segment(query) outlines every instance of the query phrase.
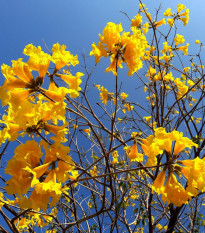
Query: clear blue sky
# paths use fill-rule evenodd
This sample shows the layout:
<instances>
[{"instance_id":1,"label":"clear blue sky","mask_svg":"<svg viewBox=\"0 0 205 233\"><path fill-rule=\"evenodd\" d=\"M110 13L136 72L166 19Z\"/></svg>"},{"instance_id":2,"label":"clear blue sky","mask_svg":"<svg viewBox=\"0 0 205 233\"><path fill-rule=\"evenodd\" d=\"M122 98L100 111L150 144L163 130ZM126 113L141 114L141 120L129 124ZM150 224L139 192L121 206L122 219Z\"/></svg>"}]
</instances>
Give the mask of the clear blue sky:
<instances>
[{"instance_id":1,"label":"clear blue sky","mask_svg":"<svg viewBox=\"0 0 205 233\"><path fill-rule=\"evenodd\" d=\"M16 59L21 56L21 53L25 45L31 43L43 46L42 40L44 39L48 46L51 47L53 43L57 42L66 44L73 53L80 55L84 49L89 54L91 42L98 40L98 33L101 33L107 22L111 21L117 23L122 22L124 27L128 22L126 18L120 11L124 11L132 18L136 15L138 7L138 0L48 0L8 0L10 1L2 0L0 10L0 29L1 35L0 42L0 64L7 63L12 59ZM204 0L197 0L193 1L187 0L181 0L180 3L184 3L190 10L190 22L183 30L186 38L193 42L195 39L199 39L203 42L205 32L202 25L205 21L205 4ZM180 2L177 0L144 0L145 4L151 9L157 8L161 1L163 8L171 7L176 10L176 5Z\"/></svg>"}]
</instances>

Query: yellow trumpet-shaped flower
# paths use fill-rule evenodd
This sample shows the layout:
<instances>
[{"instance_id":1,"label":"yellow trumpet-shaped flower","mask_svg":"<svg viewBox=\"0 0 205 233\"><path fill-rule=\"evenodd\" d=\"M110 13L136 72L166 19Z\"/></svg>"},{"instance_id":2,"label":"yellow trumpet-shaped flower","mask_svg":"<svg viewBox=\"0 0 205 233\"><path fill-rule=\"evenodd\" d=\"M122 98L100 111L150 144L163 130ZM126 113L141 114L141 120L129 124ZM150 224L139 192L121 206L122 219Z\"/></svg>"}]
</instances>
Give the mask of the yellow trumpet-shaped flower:
<instances>
[{"instance_id":1,"label":"yellow trumpet-shaped flower","mask_svg":"<svg viewBox=\"0 0 205 233\"><path fill-rule=\"evenodd\" d=\"M138 13L135 17L135 19L132 19L131 22L132 22L131 27L139 27L142 22L142 16L139 14Z\"/></svg>"},{"instance_id":2,"label":"yellow trumpet-shaped flower","mask_svg":"<svg viewBox=\"0 0 205 233\"><path fill-rule=\"evenodd\" d=\"M162 200L165 202L163 203L167 202L168 204L172 203L178 207L179 207L184 204L187 204L189 199L191 199L190 195L189 195L183 187L177 180L176 175L175 177L174 173L171 173L168 178L163 192L162 193Z\"/></svg>"},{"instance_id":3,"label":"yellow trumpet-shaped flower","mask_svg":"<svg viewBox=\"0 0 205 233\"><path fill-rule=\"evenodd\" d=\"M167 17L172 16L171 9L172 8L168 8L164 13L164 16Z\"/></svg>"},{"instance_id":4,"label":"yellow trumpet-shaped flower","mask_svg":"<svg viewBox=\"0 0 205 233\"><path fill-rule=\"evenodd\" d=\"M142 162L143 160L143 155L142 154L138 152L137 146L135 140L133 144L134 145L132 145L130 153L128 155L129 159L132 161Z\"/></svg>"},{"instance_id":5,"label":"yellow trumpet-shaped flower","mask_svg":"<svg viewBox=\"0 0 205 233\"><path fill-rule=\"evenodd\" d=\"M198 191L199 189L202 193L203 192L205 191L205 182L204 184L205 176L205 160L198 157L194 158L196 159L190 160L184 160L179 162L185 166L186 167L181 167L181 171L183 175L187 178L188 184L187 188L186 190L193 196L194 196L198 195Z\"/></svg>"},{"instance_id":6,"label":"yellow trumpet-shaped flower","mask_svg":"<svg viewBox=\"0 0 205 233\"><path fill-rule=\"evenodd\" d=\"M116 150L112 153L112 157L113 159L112 164L114 164L118 163L118 159L119 155L117 150Z\"/></svg>"},{"instance_id":7,"label":"yellow trumpet-shaped flower","mask_svg":"<svg viewBox=\"0 0 205 233\"><path fill-rule=\"evenodd\" d=\"M145 54L145 50L148 46L147 41L145 37L141 32L141 30L135 27L131 27L132 33L127 32L123 32L122 35L120 34L123 30L121 24L118 25L111 22L109 22L103 31L103 34L98 36L100 41L97 46L94 42L92 45L92 50L89 55L95 55L95 62L99 62L101 57L105 57L110 56L111 63L106 70L106 72L112 71L115 76L118 67L122 68L122 62L125 62L129 68L128 75L129 76L131 75L142 67L142 58Z\"/></svg>"},{"instance_id":8,"label":"yellow trumpet-shaped flower","mask_svg":"<svg viewBox=\"0 0 205 233\"><path fill-rule=\"evenodd\" d=\"M28 64L24 63L22 60L22 58L20 58L16 61L12 60L12 66L14 74L20 78L22 80L28 83L31 82L33 81L31 80L34 80L33 76L29 68Z\"/></svg>"},{"instance_id":9,"label":"yellow trumpet-shaped flower","mask_svg":"<svg viewBox=\"0 0 205 233\"><path fill-rule=\"evenodd\" d=\"M81 89L80 85L82 82L81 77L85 75L84 74L80 72L78 72L77 71L76 76L72 76L71 74L67 75L68 74L64 75L60 75L61 79L69 85L69 90L70 96L73 98L77 98L75 97L79 96L79 92Z\"/></svg>"},{"instance_id":10,"label":"yellow trumpet-shaped flower","mask_svg":"<svg viewBox=\"0 0 205 233\"><path fill-rule=\"evenodd\" d=\"M57 43L53 45L52 50L53 54L52 55L52 60L56 65L56 69L58 70L62 68L67 65L67 66L71 65L74 66L78 64L79 63L78 59L78 55L74 56L68 51L66 51L66 45L61 45L58 43Z\"/></svg>"},{"instance_id":11,"label":"yellow trumpet-shaped flower","mask_svg":"<svg viewBox=\"0 0 205 233\"><path fill-rule=\"evenodd\" d=\"M91 130L90 127L86 129L83 129L83 132L87 133L87 134L90 138L90 134Z\"/></svg>"},{"instance_id":12,"label":"yellow trumpet-shaped flower","mask_svg":"<svg viewBox=\"0 0 205 233\"><path fill-rule=\"evenodd\" d=\"M164 24L166 24L166 21L164 17L163 19L155 23L155 27L158 27Z\"/></svg>"},{"instance_id":13,"label":"yellow trumpet-shaped flower","mask_svg":"<svg viewBox=\"0 0 205 233\"><path fill-rule=\"evenodd\" d=\"M45 53L42 51L40 46L36 47L31 44L30 44L26 46L23 52L25 55L29 56L29 59L27 63L32 70L38 71L39 75L39 77L43 79L46 74L47 71L51 60L51 56L49 54Z\"/></svg>"},{"instance_id":14,"label":"yellow trumpet-shaped flower","mask_svg":"<svg viewBox=\"0 0 205 233\"><path fill-rule=\"evenodd\" d=\"M161 192L162 194L164 190L165 176L165 170L162 170L158 175L155 180L152 186L152 191L154 191L158 193L160 196Z\"/></svg>"}]
</instances>

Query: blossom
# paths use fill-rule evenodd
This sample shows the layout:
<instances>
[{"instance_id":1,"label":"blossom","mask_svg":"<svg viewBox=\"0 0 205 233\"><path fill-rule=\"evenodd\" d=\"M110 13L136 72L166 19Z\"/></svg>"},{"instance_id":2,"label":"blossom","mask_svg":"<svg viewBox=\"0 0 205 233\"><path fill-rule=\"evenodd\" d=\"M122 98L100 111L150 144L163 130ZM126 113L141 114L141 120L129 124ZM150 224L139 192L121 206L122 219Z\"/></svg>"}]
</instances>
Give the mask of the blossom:
<instances>
[{"instance_id":1,"label":"blossom","mask_svg":"<svg viewBox=\"0 0 205 233\"><path fill-rule=\"evenodd\" d=\"M155 180L152 186L152 191L154 191L158 193L160 196L161 192L162 194L164 190L165 176L165 170L162 170L158 175Z\"/></svg>"},{"instance_id":2,"label":"blossom","mask_svg":"<svg viewBox=\"0 0 205 233\"><path fill-rule=\"evenodd\" d=\"M172 203L178 207L179 207L184 204L187 204L189 199L191 199L190 195L189 195L183 187L177 180L176 175L175 177L174 173L171 173L168 178L166 184L162 193L162 199L164 203L167 202L168 204Z\"/></svg>"},{"instance_id":3,"label":"blossom","mask_svg":"<svg viewBox=\"0 0 205 233\"><path fill-rule=\"evenodd\" d=\"M108 90L102 86L98 85L96 85L96 86L100 92L100 96L103 104L104 103L106 105L108 100L110 99L108 98L113 96L113 93L108 92Z\"/></svg>"},{"instance_id":4,"label":"blossom","mask_svg":"<svg viewBox=\"0 0 205 233\"><path fill-rule=\"evenodd\" d=\"M121 33L123 29L121 24L116 24L109 22L103 31L102 36L100 33L99 38L100 41L97 46L94 42L92 45L92 50L89 55L95 55L95 62L99 62L101 57L105 57L110 56L110 60L111 62L109 66L106 70L106 72L112 71L115 76L116 74L116 66L122 68L122 62L125 62L129 68L128 75L129 76L131 75L139 69L142 68L142 62L141 58L145 55L145 49L148 47L147 42L145 37L140 30L135 27L131 27L132 34L125 32Z\"/></svg>"},{"instance_id":5,"label":"blossom","mask_svg":"<svg viewBox=\"0 0 205 233\"><path fill-rule=\"evenodd\" d=\"M130 103L126 103L125 105L124 103L124 109L122 110L124 114L125 113L127 112L125 111L130 111L134 109L134 105L133 107Z\"/></svg>"},{"instance_id":6,"label":"blossom","mask_svg":"<svg viewBox=\"0 0 205 233\"><path fill-rule=\"evenodd\" d=\"M57 43L53 45L52 50L53 54L52 55L52 59L51 59L56 65L56 69L58 70L62 68L67 65L67 66L72 65L74 66L78 64L79 63L77 55L75 56L74 56L68 51L66 51L66 45L61 45L58 43Z\"/></svg>"},{"instance_id":7,"label":"blossom","mask_svg":"<svg viewBox=\"0 0 205 233\"><path fill-rule=\"evenodd\" d=\"M164 17L163 19L157 22L155 22L155 27L158 27L164 24L166 24L166 21Z\"/></svg>"},{"instance_id":8,"label":"blossom","mask_svg":"<svg viewBox=\"0 0 205 233\"><path fill-rule=\"evenodd\" d=\"M124 101L129 95L124 92L123 92L119 95L121 96Z\"/></svg>"},{"instance_id":9,"label":"blossom","mask_svg":"<svg viewBox=\"0 0 205 233\"><path fill-rule=\"evenodd\" d=\"M187 25L188 21L189 23L189 9L185 9L187 10L183 13L179 14L180 18L179 18L184 24L184 26Z\"/></svg>"},{"instance_id":10,"label":"blossom","mask_svg":"<svg viewBox=\"0 0 205 233\"><path fill-rule=\"evenodd\" d=\"M47 71L51 60L51 56L49 54L45 53L42 51L40 46L36 47L31 44L30 44L26 46L25 47L23 53L28 56L29 56L29 59L27 63L32 70L38 71L40 78L43 79L46 74Z\"/></svg>"},{"instance_id":11,"label":"blossom","mask_svg":"<svg viewBox=\"0 0 205 233\"><path fill-rule=\"evenodd\" d=\"M30 70L28 65L22 61L24 59L20 58L19 59L15 61L16 60L12 60L12 66L14 74L19 78L24 81L28 83L32 82L32 80L34 80L33 76Z\"/></svg>"},{"instance_id":12,"label":"blossom","mask_svg":"<svg viewBox=\"0 0 205 233\"><path fill-rule=\"evenodd\" d=\"M45 211L46 211L47 207L48 202L49 203L51 197L52 199L52 200L50 204L51 207L56 205L55 204L59 201L62 191L61 190L61 183L57 183L56 180L56 175L55 170L51 170L47 176L44 182L38 183L35 187L34 191L32 193L29 199L31 201L31 205L33 209L37 209L40 208Z\"/></svg>"},{"instance_id":13,"label":"blossom","mask_svg":"<svg viewBox=\"0 0 205 233\"><path fill-rule=\"evenodd\" d=\"M187 7L183 4L178 4L177 7L178 8L177 11L178 12L184 11L183 10Z\"/></svg>"},{"instance_id":14,"label":"blossom","mask_svg":"<svg viewBox=\"0 0 205 233\"><path fill-rule=\"evenodd\" d=\"M114 164L118 163L118 158L119 156L118 151L114 150L116 151L113 151L112 156L113 159L112 164Z\"/></svg>"},{"instance_id":15,"label":"blossom","mask_svg":"<svg viewBox=\"0 0 205 233\"><path fill-rule=\"evenodd\" d=\"M83 129L83 132L87 133L87 134L90 138L90 134L91 130L90 127L86 129Z\"/></svg>"},{"instance_id":16,"label":"blossom","mask_svg":"<svg viewBox=\"0 0 205 233\"><path fill-rule=\"evenodd\" d=\"M167 22L171 28L172 27L174 26L174 18L168 18L167 21Z\"/></svg>"},{"instance_id":17,"label":"blossom","mask_svg":"<svg viewBox=\"0 0 205 233\"><path fill-rule=\"evenodd\" d=\"M59 102L63 102L64 99L67 93L69 93L69 89L68 89L64 87L57 87L53 81L51 81L48 90L46 90L42 89L44 94L45 94L46 97L52 101Z\"/></svg>"},{"instance_id":18,"label":"blossom","mask_svg":"<svg viewBox=\"0 0 205 233\"><path fill-rule=\"evenodd\" d=\"M68 84L69 87L67 88L69 89L68 92L72 98L75 98L79 96L79 92L81 89L80 85L82 82L81 77L85 75L84 74L80 72L78 72L77 71L76 76L72 76L71 74L66 74L60 75L61 79Z\"/></svg>"},{"instance_id":19,"label":"blossom","mask_svg":"<svg viewBox=\"0 0 205 233\"><path fill-rule=\"evenodd\" d=\"M98 170L97 172L97 167L95 166L92 167L94 168L90 170L91 177L92 176L97 176Z\"/></svg>"},{"instance_id":20,"label":"blossom","mask_svg":"<svg viewBox=\"0 0 205 233\"><path fill-rule=\"evenodd\" d=\"M196 118L195 120L197 124L201 122L201 118Z\"/></svg>"},{"instance_id":21,"label":"blossom","mask_svg":"<svg viewBox=\"0 0 205 233\"><path fill-rule=\"evenodd\" d=\"M138 13L135 17L135 19L132 19L131 22L132 22L131 27L139 27L142 22L142 16Z\"/></svg>"},{"instance_id":22,"label":"blossom","mask_svg":"<svg viewBox=\"0 0 205 233\"><path fill-rule=\"evenodd\" d=\"M182 150L188 147L189 149L194 146L197 147L198 147L198 145L188 138L187 137L183 137L183 133L181 132L180 134L178 131L174 130L171 134L171 136L170 134L172 140L175 141L174 150L174 155L175 155L179 154Z\"/></svg>"},{"instance_id":23,"label":"blossom","mask_svg":"<svg viewBox=\"0 0 205 233\"><path fill-rule=\"evenodd\" d=\"M184 165L184 167L181 167L180 172L186 177L188 182L187 181L188 185L186 189L189 194L193 196L194 196L198 195L198 191L199 189L202 193L203 192L205 191L205 185L204 181L205 177L205 160L198 157L194 158L196 159L190 160L186 160L180 161L178 162Z\"/></svg>"},{"instance_id":24,"label":"blossom","mask_svg":"<svg viewBox=\"0 0 205 233\"><path fill-rule=\"evenodd\" d=\"M182 35L176 34L176 37L174 38L175 44L176 47L178 44L181 44L185 42L184 36Z\"/></svg>"},{"instance_id":25,"label":"blossom","mask_svg":"<svg viewBox=\"0 0 205 233\"><path fill-rule=\"evenodd\" d=\"M168 8L164 13L164 15L165 17L172 16L171 9L172 8Z\"/></svg>"},{"instance_id":26,"label":"blossom","mask_svg":"<svg viewBox=\"0 0 205 233\"><path fill-rule=\"evenodd\" d=\"M176 49L179 50L180 50L184 52L184 55L188 55L188 48L189 44L188 42L185 46L181 46Z\"/></svg>"},{"instance_id":27,"label":"blossom","mask_svg":"<svg viewBox=\"0 0 205 233\"><path fill-rule=\"evenodd\" d=\"M143 155L142 154L138 152L137 146L135 140L133 144L134 145L132 145L130 153L128 155L129 159L132 161L142 162L143 160Z\"/></svg>"},{"instance_id":28,"label":"blossom","mask_svg":"<svg viewBox=\"0 0 205 233\"><path fill-rule=\"evenodd\" d=\"M143 117L143 120L144 118L146 122L149 123L152 117L153 116L146 116L148 117Z\"/></svg>"}]
</instances>

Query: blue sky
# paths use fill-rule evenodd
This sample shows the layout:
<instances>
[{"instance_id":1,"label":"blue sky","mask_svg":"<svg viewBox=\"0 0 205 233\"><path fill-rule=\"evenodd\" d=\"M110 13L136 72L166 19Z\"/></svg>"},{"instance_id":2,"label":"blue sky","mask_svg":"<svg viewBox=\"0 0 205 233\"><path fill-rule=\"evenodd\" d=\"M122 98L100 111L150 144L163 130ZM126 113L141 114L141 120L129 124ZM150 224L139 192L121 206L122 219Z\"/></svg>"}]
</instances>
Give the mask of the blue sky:
<instances>
[{"instance_id":1,"label":"blue sky","mask_svg":"<svg viewBox=\"0 0 205 233\"><path fill-rule=\"evenodd\" d=\"M28 0L11 0L9 1L1 1L0 16L0 29L1 33L0 54L0 63L7 63L12 59L16 59L21 56L21 53L25 45L31 43L43 46L42 39L47 43L48 47L57 42L66 44L72 53L80 55L84 48L87 55L91 48L91 43L98 40L98 33L101 33L107 22L112 21L116 23L122 22L124 27L128 26L128 21L124 15L119 11L124 11L132 18L137 14L138 6L138 0L132 0L60 0L34 0L36 1ZM205 16L204 12L205 8L205 2L202 0L188 1L190 0L181 0L190 10L190 23L183 29L185 38L189 37L192 42L196 39L203 40L205 32L201 26L205 20ZM145 5L146 3L152 13L153 9L158 7L161 1L164 9L170 7L176 10L176 5L180 2L175 0L171 1L167 0L156 0L152 1L145 0Z\"/></svg>"}]
</instances>

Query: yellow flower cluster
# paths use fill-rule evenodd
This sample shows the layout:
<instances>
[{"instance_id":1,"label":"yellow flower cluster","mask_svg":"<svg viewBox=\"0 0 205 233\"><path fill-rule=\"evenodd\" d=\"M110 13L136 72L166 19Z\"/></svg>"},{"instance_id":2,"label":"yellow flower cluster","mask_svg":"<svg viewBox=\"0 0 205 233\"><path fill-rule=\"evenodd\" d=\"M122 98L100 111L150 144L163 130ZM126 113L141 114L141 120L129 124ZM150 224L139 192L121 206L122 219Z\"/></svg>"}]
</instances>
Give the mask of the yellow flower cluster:
<instances>
[{"instance_id":1,"label":"yellow flower cluster","mask_svg":"<svg viewBox=\"0 0 205 233\"><path fill-rule=\"evenodd\" d=\"M172 27L174 26L174 23L175 19L182 21L184 24L184 26L188 24L189 20L189 9L183 4L178 4L177 7L177 12L176 14L171 12L171 8L169 8L164 12L164 16L167 17L172 17L167 19L167 23Z\"/></svg>"},{"instance_id":2,"label":"yellow flower cluster","mask_svg":"<svg viewBox=\"0 0 205 233\"><path fill-rule=\"evenodd\" d=\"M137 27L131 27L132 33L126 32L121 33L123 30L122 25L109 22L103 31L103 35L99 35L99 41L97 45L94 42L92 45L92 50L89 55L94 55L96 63L98 63L101 57L105 57L110 56L110 60L111 62L110 66L106 70L106 72L112 71L115 76L118 67L122 68L122 63L125 62L129 68L128 75L129 76L131 75L142 67L142 58L145 54L145 50L148 46L146 38Z\"/></svg>"},{"instance_id":3,"label":"yellow flower cluster","mask_svg":"<svg viewBox=\"0 0 205 233\"><path fill-rule=\"evenodd\" d=\"M158 175L155 180L152 186L152 190L158 193L159 195L162 194L162 199L165 203L167 202L168 204L172 203L177 206L181 206L183 204L187 204L190 199L194 196L198 195L198 190L203 191L205 186L205 183L201 182L204 178L204 175L202 171L205 165L205 161L198 158L192 160L176 161L180 157L180 153L186 148L190 149L194 146L197 147L198 145L188 138L183 136L183 134L175 130L169 133L166 132L164 128L160 127L160 128L155 129L155 133L147 138L141 140L142 142L141 147L144 153L148 158L146 165L148 166L152 166L157 164L157 155L166 155L167 164L163 169ZM177 180L177 178L174 173L179 174L180 171L188 181L188 187L185 189ZM168 171L168 176L167 181L166 178L166 171ZM176 164L177 163L184 165L184 167L180 165ZM167 184L165 186L165 179Z\"/></svg>"},{"instance_id":4,"label":"yellow flower cluster","mask_svg":"<svg viewBox=\"0 0 205 233\"><path fill-rule=\"evenodd\" d=\"M162 171L157 177L154 182L152 186L152 190L158 193L159 195L162 194L162 199L163 201L168 203L168 204L172 203L176 205L176 206L180 206L183 204L187 204L189 199L190 201L192 197L199 195L199 191L204 192L205 188L205 182L204 184L205 174L204 170L205 164L205 160L197 157L198 158L196 158L192 160L188 160L178 161L179 164L184 166L182 166L176 165L177 170L187 179L187 185L186 189L178 182L176 176L175 176L173 171L170 172L165 186L164 187L166 173L165 172L166 169L162 170Z\"/></svg>"},{"instance_id":5,"label":"yellow flower cluster","mask_svg":"<svg viewBox=\"0 0 205 233\"><path fill-rule=\"evenodd\" d=\"M50 147L43 141L40 142L46 152L44 163L40 165L41 161L44 156L40 148L40 144L32 140L18 146L15 150L15 155L8 163L4 172L12 176L11 179L6 182L6 190L8 194L17 194L21 196L27 193L27 197L22 198L20 203L18 203L21 207L26 208L31 208L36 209L40 208L46 211L47 205L50 201L50 198L52 198L52 202L50 204L51 207L55 205L58 200L59 200L63 190L61 183L66 181L69 177L69 172L72 172L74 169L74 164L71 158L68 154L70 150L69 147L66 147L59 143L55 143ZM31 187L33 190L30 196L30 198L28 194Z\"/></svg>"},{"instance_id":6,"label":"yellow flower cluster","mask_svg":"<svg viewBox=\"0 0 205 233\"><path fill-rule=\"evenodd\" d=\"M28 61L24 63L22 58L12 62L12 67L2 64L1 71L6 79L4 83L0 88L0 96L3 106L9 106L0 123L3 124L3 129L0 133L0 143L4 143L6 140L13 141L19 137L27 135L34 138L34 135L42 138L40 144L32 140L18 146L15 150L15 155L8 162L5 172L13 177L6 182L6 189L8 194L17 194L23 198L15 203L22 207L36 209L40 208L46 211L48 203L51 201L50 206L53 207L60 198L63 191L62 183L72 177L69 173L76 176L74 169L74 164L70 156L68 156L70 149L62 144L67 141L66 136L68 131L65 113L66 102L65 104L66 95L69 94L72 99L79 95L82 73L77 72L76 76L72 76L69 70L59 71L62 67L79 64L77 56L73 56L70 52L65 50L66 45L53 44L52 55L43 52L40 46L36 47L31 44L26 46L23 53L29 57ZM68 87L58 87L55 78L60 77ZM48 70L51 61L56 65L51 75ZM51 82L46 90L42 85L46 86L49 80ZM44 149L44 153L40 151L42 145ZM38 73L34 78L35 71ZM48 81L43 81L48 77ZM43 135L48 135L45 139Z\"/></svg>"},{"instance_id":7,"label":"yellow flower cluster","mask_svg":"<svg viewBox=\"0 0 205 233\"><path fill-rule=\"evenodd\" d=\"M155 165L157 161L156 156L160 154L163 154L164 151L168 152L171 157L171 153L173 150L173 157L177 157L180 152L186 148L190 148L193 146L198 146L193 141L186 137L183 137L183 132L179 133L179 132L175 130L169 133L167 133L163 127L161 127L155 129L155 134L149 136L145 139L141 139L142 142L141 147L145 155L148 156L148 160L146 165L150 166Z\"/></svg>"},{"instance_id":8,"label":"yellow flower cluster","mask_svg":"<svg viewBox=\"0 0 205 233\"><path fill-rule=\"evenodd\" d=\"M113 97L114 93L108 92L108 90L102 86L98 85L96 85L96 86L100 92L100 96L103 104L104 103L106 106L109 99L113 99L114 103L115 102L115 98Z\"/></svg>"}]
</instances>

